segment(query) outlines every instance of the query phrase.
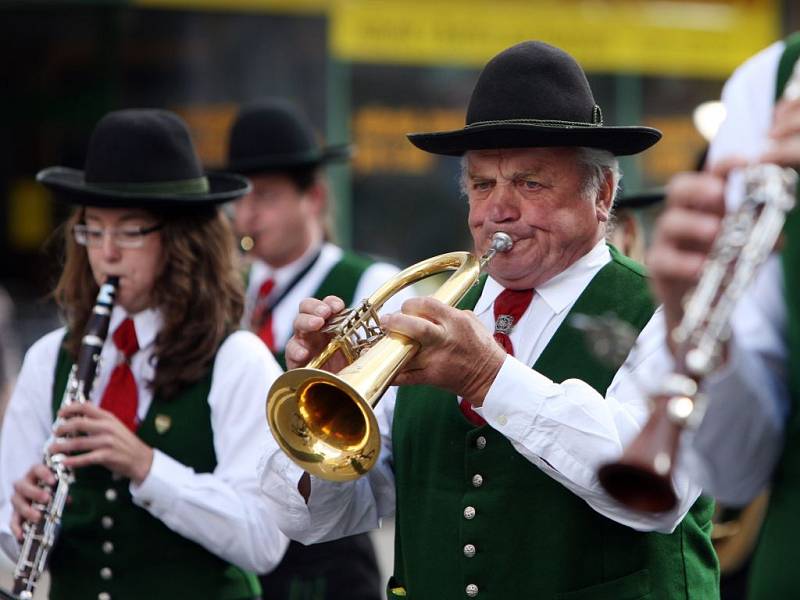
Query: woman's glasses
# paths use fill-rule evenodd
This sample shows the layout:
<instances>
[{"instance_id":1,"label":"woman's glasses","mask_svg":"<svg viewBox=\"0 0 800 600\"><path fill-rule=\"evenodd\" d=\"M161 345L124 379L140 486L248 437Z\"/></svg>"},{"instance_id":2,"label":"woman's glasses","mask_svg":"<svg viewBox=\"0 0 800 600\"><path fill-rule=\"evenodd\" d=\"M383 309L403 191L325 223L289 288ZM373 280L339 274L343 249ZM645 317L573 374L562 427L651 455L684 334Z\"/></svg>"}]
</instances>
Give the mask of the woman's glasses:
<instances>
[{"instance_id":1,"label":"woman's glasses","mask_svg":"<svg viewBox=\"0 0 800 600\"><path fill-rule=\"evenodd\" d=\"M159 223L148 227L122 227L104 228L82 224L78 224L74 225L73 230L74 239L79 245L93 247L101 247L104 241L106 233L110 235L113 242L118 248L138 248L143 245L145 236L151 233L159 230L163 227L163 223Z\"/></svg>"}]
</instances>

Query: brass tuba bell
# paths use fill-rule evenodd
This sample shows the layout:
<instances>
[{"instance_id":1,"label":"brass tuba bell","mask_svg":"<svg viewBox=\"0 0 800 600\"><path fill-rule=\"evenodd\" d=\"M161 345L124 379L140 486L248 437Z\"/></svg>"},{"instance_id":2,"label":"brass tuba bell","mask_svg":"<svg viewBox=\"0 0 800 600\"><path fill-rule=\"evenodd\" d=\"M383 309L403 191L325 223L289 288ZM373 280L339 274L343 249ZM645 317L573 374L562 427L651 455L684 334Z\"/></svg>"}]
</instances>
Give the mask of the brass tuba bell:
<instances>
[{"instance_id":1,"label":"brass tuba bell","mask_svg":"<svg viewBox=\"0 0 800 600\"><path fill-rule=\"evenodd\" d=\"M333 481L353 480L367 473L379 458L380 434L373 408L396 375L418 350L418 344L406 336L382 329L377 312L390 297L411 284L435 274L451 270L455 271L432 297L454 307L476 282L484 265L498 252L508 252L513 244L510 236L499 231L493 235L491 248L480 258L466 252L454 252L432 257L409 267L387 282L357 307L338 316L325 328L335 336L320 354L305 367L288 371L276 379L269 391L266 408L270 430L281 448L298 466L316 477ZM320 369L336 351L342 351L350 364L336 374Z\"/></svg>"}]
</instances>

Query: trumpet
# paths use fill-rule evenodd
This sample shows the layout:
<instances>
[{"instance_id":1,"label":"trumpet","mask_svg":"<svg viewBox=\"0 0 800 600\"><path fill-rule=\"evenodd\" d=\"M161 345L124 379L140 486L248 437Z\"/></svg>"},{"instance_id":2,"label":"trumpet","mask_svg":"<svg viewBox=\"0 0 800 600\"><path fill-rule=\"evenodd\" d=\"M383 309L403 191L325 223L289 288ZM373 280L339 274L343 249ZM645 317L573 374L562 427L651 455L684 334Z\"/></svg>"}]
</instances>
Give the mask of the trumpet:
<instances>
[{"instance_id":1,"label":"trumpet","mask_svg":"<svg viewBox=\"0 0 800 600\"><path fill-rule=\"evenodd\" d=\"M452 252L424 260L400 272L355 308L339 315L325 329L334 336L323 351L305 367L288 371L276 379L268 393L266 411L270 431L283 451L299 466L316 477L333 481L353 480L367 473L377 461L380 453L380 434L373 409L394 377L418 350L418 343L399 333L383 330L377 312L390 297L411 284L440 272L455 271L431 297L454 307L477 281L484 266L499 252L508 252L514 244L508 234L498 232L493 235L490 249L479 258L468 252ZM349 364L336 375L320 368L337 352L342 352Z\"/></svg>"},{"instance_id":2,"label":"trumpet","mask_svg":"<svg viewBox=\"0 0 800 600\"><path fill-rule=\"evenodd\" d=\"M683 319L671 333L676 346L676 369L666 379L654 400L651 415L641 432L628 447L619 461L603 465L598 472L600 482L610 495L631 508L651 512L665 511L674 507L677 499L672 483L672 472L683 429L696 427L702 419L707 400L700 391L699 383L721 363L723 346L730 334L730 318L736 304L776 244L788 211L794 207L798 175L793 169L770 164L747 167L744 172L745 198L738 210L723 218L720 233L716 239L697 286L687 299Z\"/></svg>"}]
</instances>

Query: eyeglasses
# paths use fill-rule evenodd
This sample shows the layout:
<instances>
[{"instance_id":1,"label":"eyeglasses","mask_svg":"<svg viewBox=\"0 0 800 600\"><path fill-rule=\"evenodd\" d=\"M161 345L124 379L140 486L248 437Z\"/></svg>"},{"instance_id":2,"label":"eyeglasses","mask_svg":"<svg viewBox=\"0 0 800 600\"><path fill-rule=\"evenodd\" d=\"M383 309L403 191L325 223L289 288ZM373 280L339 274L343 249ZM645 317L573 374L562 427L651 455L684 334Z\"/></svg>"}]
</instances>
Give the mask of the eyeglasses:
<instances>
[{"instance_id":1,"label":"eyeglasses","mask_svg":"<svg viewBox=\"0 0 800 600\"><path fill-rule=\"evenodd\" d=\"M159 223L148 227L135 227L105 228L90 226L83 224L78 224L74 225L73 230L74 239L79 245L93 247L101 247L104 241L106 232L108 232L114 244L119 248L138 248L143 245L145 236L163 228L163 223Z\"/></svg>"}]
</instances>

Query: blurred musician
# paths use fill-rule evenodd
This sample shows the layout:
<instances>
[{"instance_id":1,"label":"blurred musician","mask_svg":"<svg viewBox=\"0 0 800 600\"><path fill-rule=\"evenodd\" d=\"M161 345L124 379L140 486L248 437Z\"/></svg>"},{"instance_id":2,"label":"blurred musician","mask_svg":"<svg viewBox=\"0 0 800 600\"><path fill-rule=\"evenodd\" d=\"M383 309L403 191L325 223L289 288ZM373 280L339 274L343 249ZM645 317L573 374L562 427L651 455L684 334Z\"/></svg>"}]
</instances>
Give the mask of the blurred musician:
<instances>
[{"instance_id":1,"label":"blurred musician","mask_svg":"<svg viewBox=\"0 0 800 600\"><path fill-rule=\"evenodd\" d=\"M796 596L800 581L792 558L800 531L800 410L800 259L800 212L796 209L788 216L779 250L769 258L734 313L725 364L705 381L705 391L711 401L700 429L685 438L683 459L707 490L729 506L743 506L771 483L772 489L766 519L750 571L750 599L787 598ZM772 45L743 64L726 84L722 96L728 115L711 145L708 171L700 174L683 174L675 177L668 188L668 208L659 223L649 261L657 294L664 303L667 325L671 330L682 318L682 297L698 280L703 262L720 227L723 212L736 208L741 196L733 166L762 162L797 168L800 164L800 100L777 102L800 54L800 38L796 35Z\"/></svg>"},{"instance_id":2,"label":"blurred musician","mask_svg":"<svg viewBox=\"0 0 800 600\"><path fill-rule=\"evenodd\" d=\"M347 159L351 149L345 145L323 147L318 142L306 117L290 104L279 100L268 100L242 107L230 133L228 170L246 175L252 182L252 190L234 204L234 226L248 248L252 263L247 277L246 304L243 324L257 334L284 366L284 347L291 334L291 324L300 301L308 296L322 299L330 294L343 298L348 305L367 297L398 270L389 264L377 262L339 247L328 240L326 221L329 193L323 167L334 161ZM262 579L265 600L289 600L295 598L375 600L381 597L380 582L374 550L369 537L364 534L310 547L292 542L281 565Z\"/></svg>"}]
</instances>

